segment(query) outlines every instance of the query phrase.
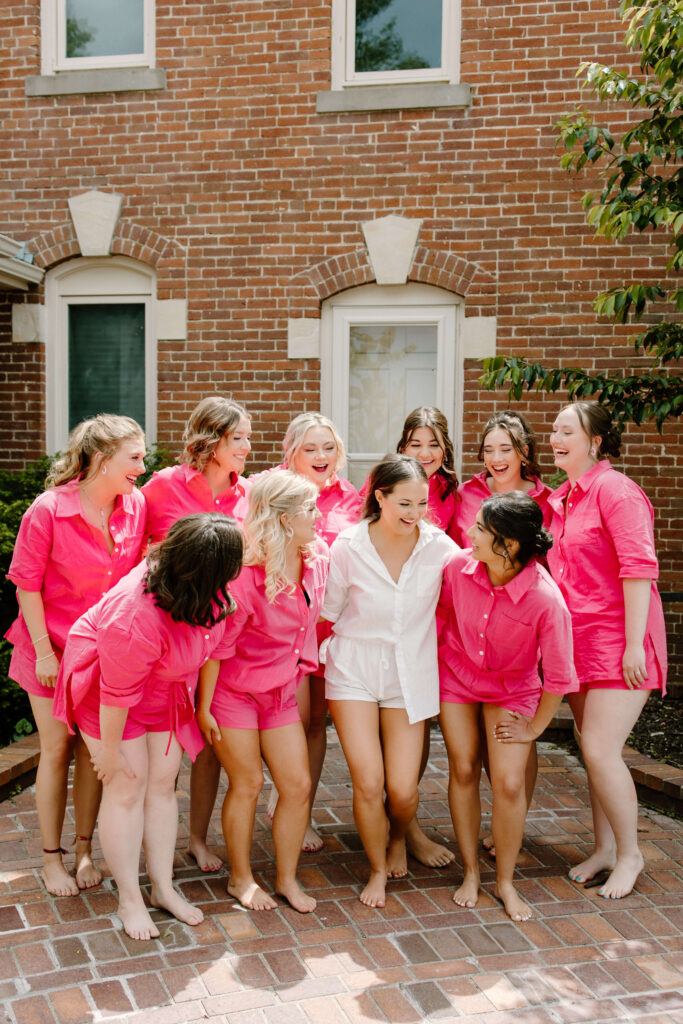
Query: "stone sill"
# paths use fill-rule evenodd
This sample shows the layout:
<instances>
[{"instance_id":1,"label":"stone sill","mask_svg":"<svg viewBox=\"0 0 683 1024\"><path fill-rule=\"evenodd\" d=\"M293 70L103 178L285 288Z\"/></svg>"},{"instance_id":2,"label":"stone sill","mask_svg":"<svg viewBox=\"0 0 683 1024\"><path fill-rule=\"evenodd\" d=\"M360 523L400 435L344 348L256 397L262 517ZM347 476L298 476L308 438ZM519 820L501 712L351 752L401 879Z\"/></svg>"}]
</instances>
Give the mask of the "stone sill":
<instances>
[{"instance_id":1,"label":"stone sill","mask_svg":"<svg viewBox=\"0 0 683 1024\"><path fill-rule=\"evenodd\" d=\"M468 108L471 104L471 87L465 84L429 83L428 84L357 87L318 93L316 99L316 112L320 114L341 113L352 113L411 109L454 108Z\"/></svg>"},{"instance_id":2,"label":"stone sill","mask_svg":"<svg viewBox=\"0 0 683 1024\"><path fill-rule=\"evenodd\" d=\"M166 71L160 68L117 68L62 72L51 75L30 75L25 78L25 96L30 97L85 94L92 93L161 90L166 88Z\"/></svg>"}]
</instances>

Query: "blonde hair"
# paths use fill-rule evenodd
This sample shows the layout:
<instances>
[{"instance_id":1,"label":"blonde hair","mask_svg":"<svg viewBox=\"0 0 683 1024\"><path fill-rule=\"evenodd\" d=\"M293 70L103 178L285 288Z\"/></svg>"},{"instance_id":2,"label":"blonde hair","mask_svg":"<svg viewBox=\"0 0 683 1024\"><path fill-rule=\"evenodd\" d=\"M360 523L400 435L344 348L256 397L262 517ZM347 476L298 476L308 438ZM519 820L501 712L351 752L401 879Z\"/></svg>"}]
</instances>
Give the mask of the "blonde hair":
<instances>
[{"instance_id":1,"label":"blonde hair","mask_svg":"<svg viewBox=\"0 0 683 1024\"><path fill-rule=\"evenodd\" d=\"M346 462L346 456L343 442L331 420L319 413L310 411L302 413L293 419L288 427L283 440L285 463L287 469L292 469L294 461L305 441L305 434L313 427L322 427L330 430L337 447L337 460L335 468L335 473L343 469Z\"/></svg>"},{"instance_id":2,"label":"blonde hair","mask_svg":"<svg viewBox=\"0 0 683 1024\"><path fill-rule=\"evenodd\" d=\"M51 487L69 482L80 477L86 477L92 468L94 456L101 454L102 462L114 456L124 441L141 439L144 446L144 433L140 425L134 420L126 416L107 414L100 414L78 424L69 434L66 451L55 460L46 478L46 486Z\"/></svg>"},{"instance_id":3,"label":"blonde hair","mask_svg":"<svg viewBox=\"0 0 683 1024\"><path fill-rule=\"evenodd\" d=\"M258 477L252 485L249 494L249 510L243 524L246 550L244 565L262 565L265 570L267 599L272 603L279 594L286 591L292 593L295 587L286 575L286 547L288 535L280 518L285 514L295 515L306 501L315 501L318 494L316 486L306 478L289 470L275 470ZM302 549L303 557L312 557L314 552L311 544Z\"/></svg>"},{"instance_id":4,"label":"blonde hair","mask_svg":"<svg viewBox=\"0 0 683 1024\"><path fill-rule=\"evenodd\" d=\"M201 471L212 456L221 438L234 432L241 418L251 419L243 407L232 400L219 395L210 395L201 400L191 414L183 434L185 445L182 461L189 463L192 467Z\"/></svg>"}]
</instances>

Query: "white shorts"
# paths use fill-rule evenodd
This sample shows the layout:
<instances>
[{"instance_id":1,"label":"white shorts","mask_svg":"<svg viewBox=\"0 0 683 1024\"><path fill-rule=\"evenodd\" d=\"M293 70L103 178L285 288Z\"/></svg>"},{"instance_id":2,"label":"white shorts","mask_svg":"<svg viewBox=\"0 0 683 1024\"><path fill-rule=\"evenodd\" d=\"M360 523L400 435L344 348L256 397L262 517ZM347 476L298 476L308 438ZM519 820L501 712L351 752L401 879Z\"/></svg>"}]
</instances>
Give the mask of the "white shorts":
<instances>
[{"instance_id":1,"label":"white shorts","mask_svg":"<svg viewBox=\"0 0 683 1024\"><path fill-rule=\"evenodd\" d=\"M376 703L383 708L405 708L405 701L401 688L394 649L391 645L369 641L348 639L334 634L325 653L325 695L328 700L356 700Z\"/></svg>"}]
</instances>

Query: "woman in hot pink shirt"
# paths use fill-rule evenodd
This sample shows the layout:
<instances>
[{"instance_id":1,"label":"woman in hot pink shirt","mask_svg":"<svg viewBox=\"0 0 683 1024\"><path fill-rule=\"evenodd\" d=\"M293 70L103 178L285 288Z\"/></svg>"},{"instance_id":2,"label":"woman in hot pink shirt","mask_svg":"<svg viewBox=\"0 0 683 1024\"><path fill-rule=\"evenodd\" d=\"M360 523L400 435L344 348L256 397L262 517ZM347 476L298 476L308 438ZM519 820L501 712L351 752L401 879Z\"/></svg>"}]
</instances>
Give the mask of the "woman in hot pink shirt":
<instances>
[{"instance_id":1,"label":"woman in hot pink shirt","mask_svg":"<svg viewBox=\"0 0 683 1024\"><path fill-rule=\"evenodd\" d=\"M331 420L317 412L304 412L291 421L283 440L285 461L282 467L299 474L314 483L317 489L317 507L320 515L316 524L316 533L331 547L340 532L359 521L362 502L357 490L348 480L339 474L344 467L346 459L343 442ZM311 792L311 812L313 806L326 751L327 707L324 678L315 672L302 680L296 697L306 733L312 783ZM311 852L319 850L323 844L322 838L317 834L310 819L303 841L303 851ZM318 646L323 643L330 631L328 623L318 623ZM272 819L277 801L277 788L273 787L269 798L268 813Z\"/></svg>"},{"instance_id":2,"label":"woman in hot pink shirt","mask_svg":"<svg viewBox=\"0 0 683 1024\"><path fill-rule=\"evenodd\" d=\"M659 568L654 548L653 509L642 489L612 468L607 458L620 455L620 438L606 409L597 403L580 401L561 409L550 436L556 465L567 473L568 479L550 498L553 514L551 529L556 540L548 559L550 569L567 602L572 618L575 663L582 690L569 699L581 736L581 744L590 782L595 838L594 854L569 872L572 879L579 882L608 875L599 891L605 898L620 898L631 891L644 863L637 842L637 796L631 776L622 758L622 749L652 689L665 693L667 660L663 607L655 584Z\"/></svg>"},{"instance_id":3,"label":"woman in hot pink shirt","mask_svg":"<svg viewBox=\"0 0 683 1024\"><path fill-rule=\"evenodd\" d=\"M298 912L311 912L317 904L301 890L296 878L297 865L310 813L310 775L306 742L295 695L302 678L318 667L316 631L328 568L328 548L323 540L316 537L315 524L319 516L314 485L299 475L283 470L262 475L250 488L250 510L244 525L246 548L245 567L232 589L238 608L226 631L225 642L199 676L198 722L229 776L229 787L223 807L223 831L231 868L227 891L250 910L274 909L278 904L256 884L249 862L256 806L263 782L262 758L266 761L279 794L272 825L277 867L276 889Z\"/></svg>"},{"instance_id":4,"label":"woman in hot pink shirt","mask_svg":"<svg viewBox=\"0 0 683 1024\"><path fill-rule=\"evenodd\" d=\"M484 471L461 484L458 490L459 499L455 511L455 524L452 536L463 548L469 547L468 531L475 521L477 513L483 501L493 494L520 491L527 494L539 504L543 512L544 525L549 526L552 513L547 501L552 489L540 480L538 466L536 462L536 438L528 423L521 413L506 410L495 414L487 421L482 433L478 457L485 467Z\"/></svg>"},{"instance_id":5,"label":"woman in hot pink shirt","mask_svg":"<svg viewBox=\"0 0 683 1024\"><path fill-rule=\"evenodd\" d=\"M550 721L565 693L579 689L571 655L571 620L559 589L538 561L553 543L537 503L519 492L488 497L478 511L475 524L468 530L473 550L455 553L446 567L438 611L441 724L450 762L449 803L464 870L464 881L452 897L458 905L470 908L477 904L479 889L478 837L480 822L479 782L481 763L480 717L485 730L493 795L493 834L496 850L497 894L512 920L526 920L532 915L529 907L518 895L513 884L514 868L521 844L526 813L525 772L531 746ZM542 658L543 684L537 669Z\"/></svg>"},{"instance_id":6,"label":"woman in hot pink shirt","mask_svg":"<svg viewBox=\"0 0 683 1024\"><path fill-rule=\"evenodd\" d=\"M58 679L55 709L63 721L77 725L87 744L99 779L104 785L99 824L103 853L118 886L118 916L130 938L145 940L160 936L144 903L139 884L139 859L143 841L151 890L151 903L190 925L198 925L204 917L174 890L172 882L174 853L178 819L175 782L184 748L193 759L203 744L193 711L198 670L213 654L224 635L226 615L235 608L226 589L241 568L243 540L239 527L228 517L210 512L186 516L172 527L165 541L71 628Z\"/></svg>"},{"instance_id":7,"label":"woman in hot pink shirt","mask_svg":"<svg viewBox=\"0 0 683 1024\"><path fill-rule=\"evenodd\" d=\"M219 395L211 395L204 398L191 413L183 435L185 446L182 464L156 472L142 490L147 504L147 533L153 545L164 539L173 523L186 514L211 511L228 514L240 525L248 512L248 481L242 475L251 447L251 422L245 409L234 401ZM190 833L188 851L203 871L218 871L222 866L222 860L207 849L207 835L219 785L220 765L211 747L207 746L202 749L192 766L190 785Z\"/></svg>"},{"instance_id":8,"label":"woman in hot pink shirt","mask_svg":"<svg viewBox=\"0 0 683 1024\"><path fill-rule=\"evenodd\" d=\"M16 584L20 614L5 636L14 646L8 674L28 693L40 739L41 753L36 782L36 802L43 849L42 881L51 895L68 896L100 883L101 875L91 861L91 842L101 790L91 767L89 755L80 737L71 740L64 725L53 718L54 687L67 634L74 622L139 561L144 533L144 501L134 483L144 469L145 441L139 424L125 416L101 415L80 424L71 432L65 454L54 463L48 479L49 489L37 497L22 519L8 576ZM62 859L61 838L66 804L68 772L72 754L75 760L74 801L76 833L76 879L66 871Z\"/></svg>"}]
</instances>

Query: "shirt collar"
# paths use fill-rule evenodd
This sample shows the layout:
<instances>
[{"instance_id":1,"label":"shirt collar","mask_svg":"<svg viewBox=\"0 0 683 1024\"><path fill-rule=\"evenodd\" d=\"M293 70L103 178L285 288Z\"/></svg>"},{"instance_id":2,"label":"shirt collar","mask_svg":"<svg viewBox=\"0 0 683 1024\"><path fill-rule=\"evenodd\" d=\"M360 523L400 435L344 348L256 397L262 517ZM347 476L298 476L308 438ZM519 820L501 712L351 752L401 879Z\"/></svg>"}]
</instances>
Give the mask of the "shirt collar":
<instances>
[{"instance_id":1,"label":"shirt collar","mask_svg":"<svg viewBox=\"0 0 683 1024\"><path fill-rule=\"evenodd\" d=\"M185 479L188 484L193 484L196 486L203 486L210 490L208 482L202 472L194 467L187 463L183 463L182 467L184 470ZM231 472L229 486L216 497L218 498L232 490L236 490L243 495L247 492L242 480L236 472ZM197 478L201 478L201 482Z\"/></svg>"},{"instance_id":2,"label":"shirt collar","mask_svg":"<svg viewBox=\"0 0 683 1024\"><path fill-rule=\"evenodd\" d=\"M576 482L575 487L579 488L584 494L588 492L603 473L612 470L611 464L608 460L603 459L580 477ZM565 480L548 498L549 503L554 510L561 514L563 509L563 504L565 499L571 488L569 480Z\"/></svg>"},{"instance_id":3,"label":"shirt collar","mask_svg":"<svg viewBox=\"0 0 683 1024\"><path fill-rule=\"evenodd\" d=\"M503 591L511 599L513 603L517 604L532 585L538 573L538 563L533 559L511 580L502 586L494 588L490 581L484 563L470 557L461 570L462 574L469 575L482 587L490 591Z\"/></svg>"},{"instance_id":4,"label":"shirt collar","mask_svg":"<svg viewBox=\"0 0 683 1024\"><path fill-rule=\"evenodd\" d=\"M78 481L70 481L66 484L57 486L53 489L56 496L55 517L64 518L83 514L83 508L78 485ZM116 495L113 512L122 511L127 514L132 514L135 510L135 504L133 494Z\"/></svg>"}]
</instances>

